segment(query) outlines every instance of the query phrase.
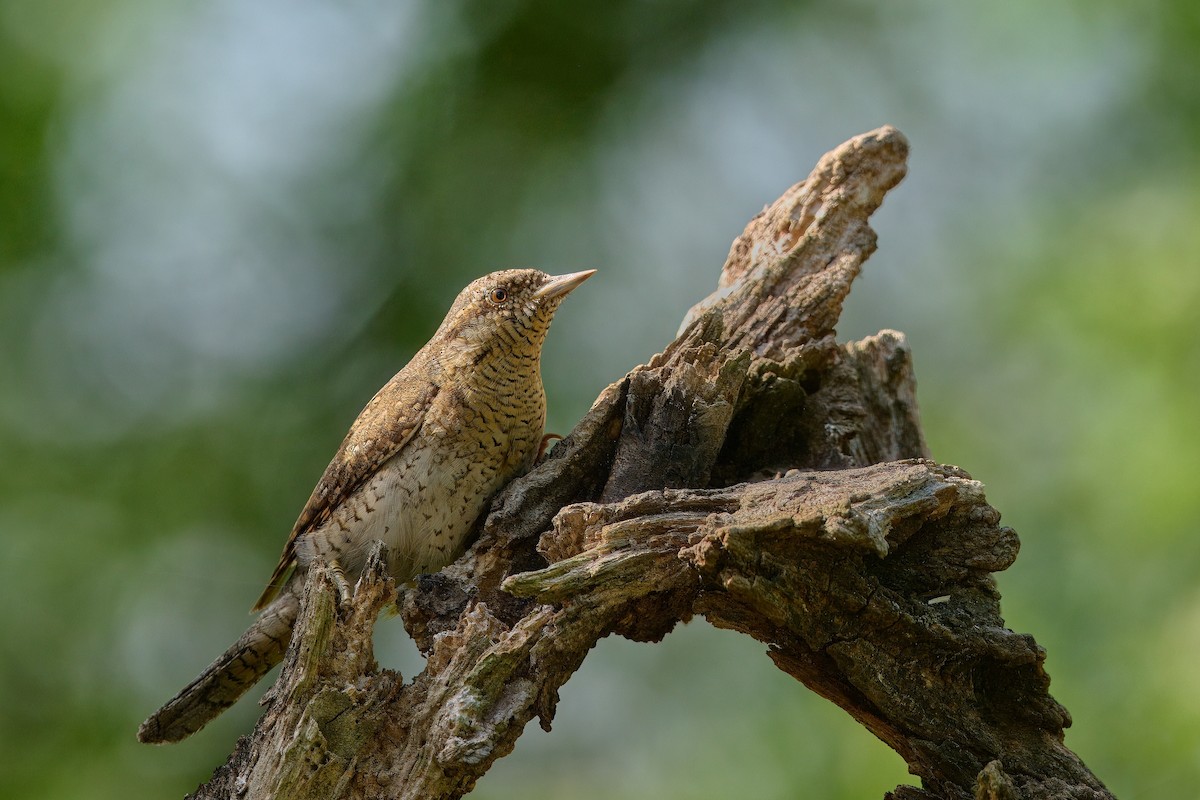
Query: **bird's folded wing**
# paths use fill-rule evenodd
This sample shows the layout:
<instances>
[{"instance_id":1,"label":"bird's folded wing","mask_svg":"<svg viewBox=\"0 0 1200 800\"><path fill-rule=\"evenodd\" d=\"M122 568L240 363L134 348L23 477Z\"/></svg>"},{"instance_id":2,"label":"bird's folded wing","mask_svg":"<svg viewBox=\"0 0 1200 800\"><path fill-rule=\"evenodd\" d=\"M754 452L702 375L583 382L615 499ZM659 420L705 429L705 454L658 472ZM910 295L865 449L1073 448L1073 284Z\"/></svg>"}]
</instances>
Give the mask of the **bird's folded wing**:
<instances>
[{"instance_id":1,"label":"bird's folded wing","mask_svg":"<svg viewBox=\"0 0 1200 800\"><path fill-rule=\"evenodd\" d=\"M420 369L423 354L419 354L376 394L359 415L314 490L297 520L270 581L251 611L259 611L273 599L286 582L294 566L295 546L298 537L324 523L335 509L376 473L381 466L403 448L420 428L427 411L440 389L429 370Z\"/></svg>"}]
</instances>

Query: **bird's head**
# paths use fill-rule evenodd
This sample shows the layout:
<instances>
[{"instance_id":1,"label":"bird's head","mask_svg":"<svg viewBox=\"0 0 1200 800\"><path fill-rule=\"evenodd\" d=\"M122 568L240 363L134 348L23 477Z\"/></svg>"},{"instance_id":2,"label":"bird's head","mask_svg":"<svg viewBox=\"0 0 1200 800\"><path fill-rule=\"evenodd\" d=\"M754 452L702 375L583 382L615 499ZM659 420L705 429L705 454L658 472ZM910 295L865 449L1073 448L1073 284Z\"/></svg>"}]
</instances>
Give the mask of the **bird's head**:
<instances>
[{"instance_id":1,"label":"bird's head","mask_svg":"<svg viewBox=\"0 0 1200 800\"><path fill-rule=\"evenodd\" d=\"M458 296L434 338L452 338L479 347L502 345L523 349L530 346L540 349L554 313L565 296L595 272L591 270L554 276L532 269L513 269L491 273L472 282Z\"/></svg>"}]
</instances>

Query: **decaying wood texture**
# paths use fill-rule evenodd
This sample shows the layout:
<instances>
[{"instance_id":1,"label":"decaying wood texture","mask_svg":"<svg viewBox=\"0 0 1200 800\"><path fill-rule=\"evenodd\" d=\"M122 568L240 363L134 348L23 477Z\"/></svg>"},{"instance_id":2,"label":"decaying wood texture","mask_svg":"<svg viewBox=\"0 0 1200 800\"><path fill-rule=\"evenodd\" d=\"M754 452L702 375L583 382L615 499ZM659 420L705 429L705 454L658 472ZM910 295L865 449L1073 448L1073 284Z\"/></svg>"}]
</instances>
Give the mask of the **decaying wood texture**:
<instances>
[{"instance_id":1,"label":"decaying wood texture","mask_svg":"<svg viewBox=\"0 0 1200 800\"><path fill-rule=\"evenodd\" d=\"M867 219L906 172L907 143L899 131L885 127L850 140L822 158L812 174L756 217L734 243L715 292L690 311L674 343L603 392L584 419L544 462L497 498L473 548L451 567L399 590L398 609L428 664L411 682L375 665L370 641L374 620L398 594L376 562L359 583L351 607L339 608L328 576L316 569L309 577L294 641L257 727L195 798L452 798L466 794L496 759L510 752L526 723L535 717L549 730L560 689L600 638L612 634L653 642L695 615L762 641L778 668L844 709L904 758L922 787L902 786L887 795L894 798L1104 798L1112 796L1062 741L1070 715L1049 696L1043 651L1031 637L1005 629L992 574L1012 564L1019 544L967 472L930 461L918 418L910 352L902 334L890 331L842 346L833 337L843 301L876 241Z\"/></svg>"}]
</instances>

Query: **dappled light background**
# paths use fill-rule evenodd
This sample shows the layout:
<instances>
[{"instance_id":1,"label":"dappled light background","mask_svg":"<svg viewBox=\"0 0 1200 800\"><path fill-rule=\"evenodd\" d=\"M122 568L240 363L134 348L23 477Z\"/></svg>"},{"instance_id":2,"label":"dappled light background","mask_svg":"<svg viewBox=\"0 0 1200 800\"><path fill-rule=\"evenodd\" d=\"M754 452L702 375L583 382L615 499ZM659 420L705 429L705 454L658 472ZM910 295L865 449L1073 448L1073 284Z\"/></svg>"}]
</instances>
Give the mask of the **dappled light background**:
<instances>
[{"instance_id":1,"label":"dappled light background","mask_svg":"<svg viewBox=\"0 0 1200 800\"><path fill-rule=\"evenodd\" d=\"M601 389L668 343L687 307L711 290L729 245L748 219L845 138L890 122L912 140L911 173L874 218L881 243L852 294L839 334L852 339L889 327L906 331L914 348L924 424L935 457L971 470L1024 542L1018 564L999 577L1007 622L1046 646L1053 693L1074 714L1067 741L1120 797L1186 797L1200 781L1200 313L1200 14L1191 0L1056 3L720 2L697 4L627 0L589 6L528 0L111 2L0 0L0 699L0 797L69 798L177 797L206 779L258 715L248 699L187 743L162 749L136 744L137 723L238 636L296 515L357 411L431 333L460 287L483 272L513 266L600 271L560 311L544 357L551 430L566 433ZM654 646L605 639L563 691L553 734L531 729L475 790L479 798L873 798L906 779L903 761L844 715L774 668L758 643L695 621ZM383 621L378 658L411 676L421 661L396 620Z\"/></svg>"}]
</instances>

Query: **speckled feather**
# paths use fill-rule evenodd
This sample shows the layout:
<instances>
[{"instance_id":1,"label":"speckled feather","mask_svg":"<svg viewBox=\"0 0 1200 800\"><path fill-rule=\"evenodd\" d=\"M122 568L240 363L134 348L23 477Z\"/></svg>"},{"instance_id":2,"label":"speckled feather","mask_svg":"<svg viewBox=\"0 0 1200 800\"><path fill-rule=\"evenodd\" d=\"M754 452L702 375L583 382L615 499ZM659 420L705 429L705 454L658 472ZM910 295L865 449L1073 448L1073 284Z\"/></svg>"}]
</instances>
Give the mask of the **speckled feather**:
<instances>
[{"instance_id":1,"label":"speckled feather","mask_svg":"<svg viewBox=\"0 0 1200 800\"><path fill-rule=\"evenodd\" d=\"M544 425L545 399L540 376L540 349L560 300L593 272L552 277L535 270L507 270L483 277L463 289L431 340L375 395L358 416L295 523L273 575L253 610L264 612L241 638L185 689L141 725L139 740L160 743L186 738L230 705L282 658L297 616L299 575L315 558L334 563L353 575L360 572L372 542L382 540L389 546L389 568L397 581L441 568L460 553L472 528L495 492L534 462Z\"/></svg>"}]
</instances>

